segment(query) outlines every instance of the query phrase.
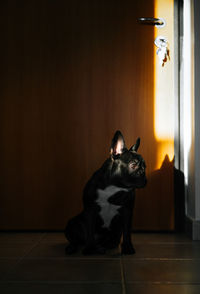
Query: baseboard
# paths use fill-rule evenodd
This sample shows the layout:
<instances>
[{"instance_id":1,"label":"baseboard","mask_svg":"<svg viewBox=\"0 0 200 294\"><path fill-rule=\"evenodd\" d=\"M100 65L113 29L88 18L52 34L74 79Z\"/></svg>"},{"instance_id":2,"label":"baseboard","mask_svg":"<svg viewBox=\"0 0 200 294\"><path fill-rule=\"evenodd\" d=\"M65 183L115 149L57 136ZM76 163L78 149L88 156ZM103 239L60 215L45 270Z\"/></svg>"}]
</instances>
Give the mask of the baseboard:
<instances>
[{"instance_id":1,"label":"baseboard","mask_svg":"<svg viewBox=\"0 0 200 294\"><path fill-rule=\"evenodd\" d=\"M200 240L200 220L195 220L187 216L186 217L186 223L185 221L186 227L186 234L193 240Z\"/></svg>"}]
</instances>

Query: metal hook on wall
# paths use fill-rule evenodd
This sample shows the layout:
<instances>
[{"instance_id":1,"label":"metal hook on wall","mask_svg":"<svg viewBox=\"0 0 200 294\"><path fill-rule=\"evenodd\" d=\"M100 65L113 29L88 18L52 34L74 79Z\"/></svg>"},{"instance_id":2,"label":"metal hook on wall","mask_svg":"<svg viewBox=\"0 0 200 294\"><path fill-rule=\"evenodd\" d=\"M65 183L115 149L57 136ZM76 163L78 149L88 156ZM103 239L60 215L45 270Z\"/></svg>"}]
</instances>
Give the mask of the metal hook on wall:
<instances>
[{"instance_id":1,"label":"metal hook on wall","mask_svg":"<svg viewBox=\"0 0 200 294\"><path fill-rule=\"evenodd\" d=\"M160 28L165 27L166 23L165 19L164 18L160 18L144 17L140 17L142 18L138 18L138 22L141 24L148 25L152 25L158 28Z\"/></svg>"}]
</instances>

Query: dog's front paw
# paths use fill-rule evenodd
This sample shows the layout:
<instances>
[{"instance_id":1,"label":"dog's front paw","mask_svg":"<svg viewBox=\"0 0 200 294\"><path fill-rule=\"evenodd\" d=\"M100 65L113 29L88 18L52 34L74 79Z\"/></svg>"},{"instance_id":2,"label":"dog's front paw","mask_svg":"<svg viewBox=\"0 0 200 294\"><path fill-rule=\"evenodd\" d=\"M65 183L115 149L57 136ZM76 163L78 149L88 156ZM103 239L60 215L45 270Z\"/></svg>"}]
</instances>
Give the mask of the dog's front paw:
<instances>
[{"instance_id":1,"label":"dog's front paw","mask_svg":"<svg viewBox=\"0 0 200 294\"><path fill-rule=\"evenodd\" d=\"M104 248L100 246L96 246L92 245L94 246L87 246L83 249L82 253L85 255L100 254L105 254L106 252L105 248Z\"/></svg>"},{"instance_id":2,"label":"dog's front paw","mask_svg":"<svg viewBox=\"0 0 200 294\"><path fill-rule=\"evenodd\" d=\"M77 248L76 246L70 243L66 246L65 251L65 253L68 255L76 253L78 249Z\"/></svg>"},{"instance_id":3,"label":"dog's front paw","mask_svg":"<svg viewBox=\"0 0 200 294\"><path fill-rule=\"evenodd\" d=\"M103 247L99 245L95 247L97 248L94 250L96 250L96 254L105 254L106 253L106 249Z\"/></svg>"},{"instance_id":4,"label":"dog's front paw","mask_svg":"<svg viewBox=\"0 0 200 294\"><path fill-rule=\"evenodd\" d=\"M121 248L121 254L128 255L130 255L135 254L135 250L132 244L130 243L122 243Z\"/></svg>"},{"instance_id":5,"label":"dog's front paw","mask_svg":"<svg viewBox=\"0 0 200 294\"><path fill-rule=\"evenodd\" d=\"M83 255L89 255L94 254L95 250L95 247L92 245L88 245L90 246L86 246L82 251Z\"/></svg>"}]
</instances>

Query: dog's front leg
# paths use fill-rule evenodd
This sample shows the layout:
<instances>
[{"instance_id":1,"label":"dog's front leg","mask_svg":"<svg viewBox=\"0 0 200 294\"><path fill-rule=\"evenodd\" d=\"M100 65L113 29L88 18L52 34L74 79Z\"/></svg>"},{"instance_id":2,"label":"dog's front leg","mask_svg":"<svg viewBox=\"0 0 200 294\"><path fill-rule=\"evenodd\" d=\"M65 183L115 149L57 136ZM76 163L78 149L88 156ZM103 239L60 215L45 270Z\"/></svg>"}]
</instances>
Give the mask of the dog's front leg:
<instances>
[{"instance_id":1,"label":"dog's front leg","mask_svg":"<svg viewBox=\"0 0 200 294\"><path fill-rule=\"evenodd\" d=\"M85 247L82 252L84 255L88 255L97 253L101 254L105 253L105 250L102 248L97 247L95 240L95 231L96 221L97 217L98 209L95 205L94 207L87 208L84 212L86 229L87 233L87 237Z\"/></svg>"},{"instance_id":2,"label":"dog's front leg","mask_svg":"<svg viewBox=\"0 0 200 294\"><path fill-rule=\"evenodd\" d=\"M85 218L86 232L87 234L85 247L83 250L83 254L91 254L95 246L95 238L94 236L95 232L96 214L96 208L94 207L89 208L85 209L84 214Z\"/></svg>"},{"instance_id":3,"label":"dog's front leg","mask_svg":"<svg viewBox=\"0 0 200 294\"><path fill-rule=\"evenodd\" d=\"M123 210L123 217L122 215L123 221L123 242L121 246L121 253L124 254L134 254L135 252L135 250L132 244L131 239L131 232L132 218L134 205L135 199L135 195L132 195L132 196L124 207Z\"/></svg>"}]
</instances>

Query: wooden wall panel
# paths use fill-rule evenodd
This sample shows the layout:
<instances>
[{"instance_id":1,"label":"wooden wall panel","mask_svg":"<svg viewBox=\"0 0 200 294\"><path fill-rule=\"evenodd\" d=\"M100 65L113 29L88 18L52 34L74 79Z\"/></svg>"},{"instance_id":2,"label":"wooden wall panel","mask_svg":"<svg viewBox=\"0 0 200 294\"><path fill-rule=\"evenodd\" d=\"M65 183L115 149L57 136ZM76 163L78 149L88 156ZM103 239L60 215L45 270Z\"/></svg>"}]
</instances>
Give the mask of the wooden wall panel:
<instances>
[{"instance_id":1,"label":"wooden wall panel","mask_svg":"<svg viewBox=\"0 0 200 294\"><path fill-rule=\"evenodd\" d=\"M163 180L162 185L158 185L160 177L156 183L151 179L155 169L157 142L154 136L153 118L154 114L154 71L153 67L154 53L153 47L154 35L153 28L140 26L137 22L137 17L154 15L153 1L112 0L36 1L1 1L0 5L3 33L2 37L1 60L0 139L0 158L1 162L0 177L0 229L63 229L69 217L79 212L82 206L81 199L84 185L94 171L99 168L109 153L110 143L116 128L123 132L128 146L132 144L138 135L142 138L140 150L147 162L147 174L150 180L147 188L138 193L134 223L136 228L145 229L169 229L171 225L168 212L163 218L163 211L166 211L166 203L160 203L160 193L166 183L170 186L170 194L173 190L173 183L168 184L168 177Z\"/></svg>"}]
</instances>

